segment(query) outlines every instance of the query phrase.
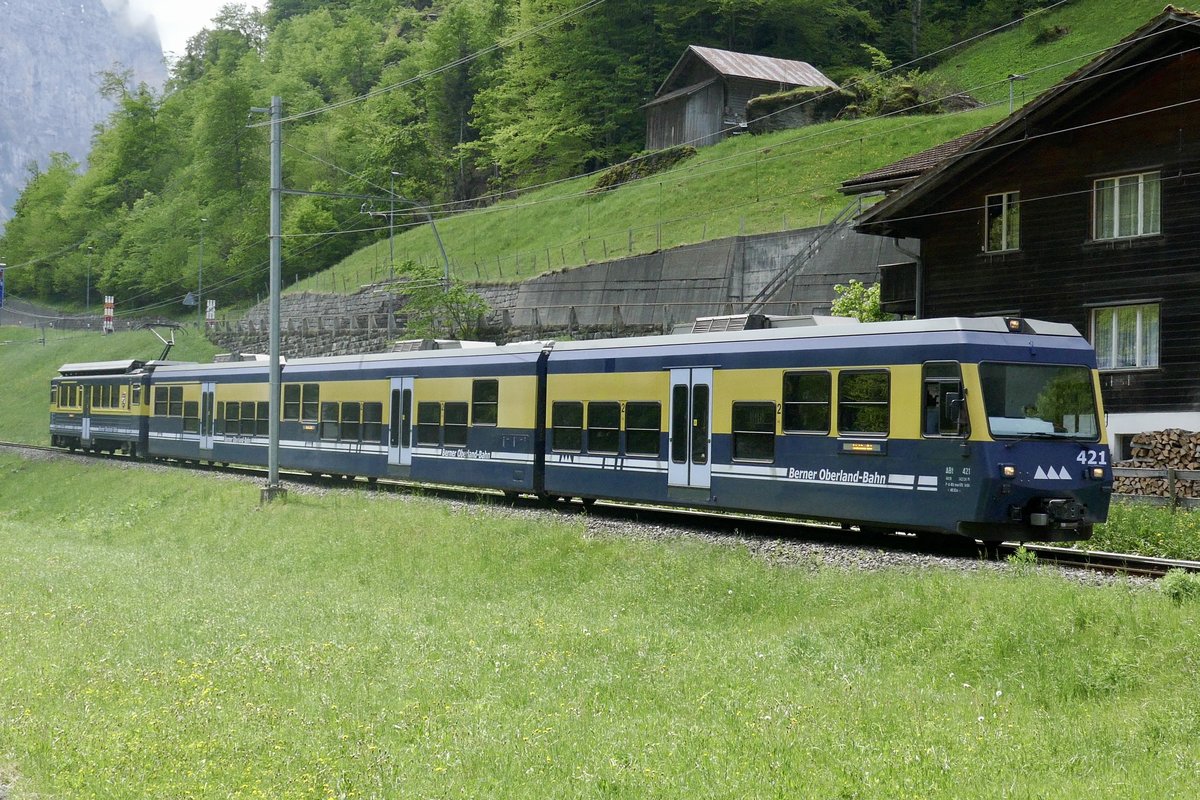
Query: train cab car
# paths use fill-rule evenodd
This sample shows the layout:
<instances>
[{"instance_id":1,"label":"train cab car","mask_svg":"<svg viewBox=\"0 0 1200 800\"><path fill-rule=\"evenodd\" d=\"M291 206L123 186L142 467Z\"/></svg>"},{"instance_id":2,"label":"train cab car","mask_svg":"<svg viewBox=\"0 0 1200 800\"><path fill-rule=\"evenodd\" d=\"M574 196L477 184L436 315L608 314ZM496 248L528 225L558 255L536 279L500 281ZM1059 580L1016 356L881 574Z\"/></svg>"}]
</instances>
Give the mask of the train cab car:
<instances>
[{"instance_id":1,"label":"train cab car","mask_svg":"<svg viewBox=\"0 0 1200 800\"><path fill-rule=\"evenodd\" d=\"M540 344L420 351L291 360L282 365L279 434L279 466L321 474L394 478L469 486L491 487L515 493L534 491L540 475L534 468L540 440L537 430L539 388L546 356ZM267 464L270 422L268 362L254 361L183 365L158 370L154 377L150 433L151 451L157 456L185 460L262 465Z\"/></svg>"},{"instance_id":2,"label":"train cab car","mask_svg":"<svg viewBox=\"0 0 1200 800\"><path fill-rule=\"evenodd\" d=\"M146 362L135 360L65 364L60 367L58 376L51 380L50 407L50 430L52 446L95 452L123 452L136 456L146 454L147 447L146 389L149 375Z\"/></svg>"},{"instance_id":3,"label":"train cab car","mask_svg":"<svg viewBox=\"0 0 1200 800\"><path fill-rule=\"evenodd\" d=\"M1112 479L1093 351L1072 327L1053 323L995 318L934 320L827 326L557 344L548 360L546 386L545 492L551 495L638 501L788 515L890 530L949 532L986 540L1061 540L1087 538L1094 524L1106 518Z\"/></svg>"}]
</instances>

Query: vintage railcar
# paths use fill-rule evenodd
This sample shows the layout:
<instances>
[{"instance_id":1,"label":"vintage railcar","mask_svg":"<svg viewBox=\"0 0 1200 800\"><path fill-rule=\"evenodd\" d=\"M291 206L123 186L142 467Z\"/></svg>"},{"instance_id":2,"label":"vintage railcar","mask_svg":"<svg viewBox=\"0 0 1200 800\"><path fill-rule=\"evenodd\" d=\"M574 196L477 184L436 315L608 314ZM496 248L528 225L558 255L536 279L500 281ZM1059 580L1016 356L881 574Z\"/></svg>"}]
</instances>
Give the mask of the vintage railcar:
<instances>
[{"instance_id":1,"label":"vintage railcar","mask_svg":"<svg viewBox=\"0 0 1200 800\"><path fill-rule=\"evenodd\" d=\"M1058 540L1086 538L1107 513L1112 477L1093 351L1071 326L1029 320L990 318L772 328L766 330L292 360L282 366L280 464L313 472L485 487L552 498L605 499L777 514L890 530L950 532L981 539ZM181 460L266 464L269 429L267 363L258 361L129 368L144 380L138 406L145 436L131 452ZM61 429L63 406L51 408L57 445L84 445ZM71 376L64 372L56 388L56 403L70 398ZM96 374L90 379L103 383L134 379Z\"/></svg>"},{"instance_id":2,"label":"vintage railcar","mask_svg":"<svg viewBox=\"0 0 1200 800\"><path fill-rule=\"evenodd\" d=\"M155 363L136 360L66 364L59 368L59 376L52 379L50 402L50 429L52 445L73 450L108 452L124 452L134 456L147 454L147 409L142 400L147 397L148 379Z\"/></svg>"}]
</instances>

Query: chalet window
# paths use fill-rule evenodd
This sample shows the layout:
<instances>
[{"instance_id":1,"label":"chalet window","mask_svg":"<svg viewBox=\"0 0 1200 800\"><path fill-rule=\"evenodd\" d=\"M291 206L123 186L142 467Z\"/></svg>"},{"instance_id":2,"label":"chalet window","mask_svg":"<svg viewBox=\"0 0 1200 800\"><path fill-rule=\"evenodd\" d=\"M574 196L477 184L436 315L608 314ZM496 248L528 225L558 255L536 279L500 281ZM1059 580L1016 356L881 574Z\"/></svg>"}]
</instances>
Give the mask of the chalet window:
<instances>
[{"instance_id":1,"label":"chalet window","mask_svg":"<svg viewBox=\"0 0 1200 800\"><path fill-rule=\"evenodd\" d=\"M1101 240L1145 236L1159 234L1161 230L1160 178L1158 172L1150 172L1095 180L1094 223L1094 239Z\"/></svg>"},{"instance_id":2,"label":"chalet window","mask_svg":"<svg viewBox=\"0 0 1200 800\"><path fill-rule=\"evenodd\" d=\"M1004 193L987 195L985 205L985 222L986 228L984 248L985 252L997 252L1020 249L1019 233L1020 213L1018 192L1006 192Z\"/></svg>"},{"instance_id":3,"label":"chalet window","mask_svg":"<svg viewBox=\"0 0 1200 800\"><path fill-rule=\"evenodd\" d=\"M1141 304L1092 309L1092 325L1093 339L1099 370L1152 368L1159 366L1159 318L1160 310L1158 304Z\"/></svg>"}]
</instances>

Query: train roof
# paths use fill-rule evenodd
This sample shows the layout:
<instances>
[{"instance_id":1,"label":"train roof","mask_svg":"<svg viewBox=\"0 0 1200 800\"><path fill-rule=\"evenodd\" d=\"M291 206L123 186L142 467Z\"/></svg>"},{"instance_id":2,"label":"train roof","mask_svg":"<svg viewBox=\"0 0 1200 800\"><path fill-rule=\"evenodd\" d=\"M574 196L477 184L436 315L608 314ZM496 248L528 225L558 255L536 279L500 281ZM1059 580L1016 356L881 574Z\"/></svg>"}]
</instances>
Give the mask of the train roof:
<instances>
[{"instance_id":1,"label":"train roof","mask_svg":"<svg viewBox=\"0 0 1200 800\"><path fill-rule=\"evenodd\" d=\"M829 324L814 326L758 329L760 330L636 337L625 339L608 339L557 343L554 349L555 354L576 352L584 355L587 351L621 348L690 346L729 343L786 340L825 339L833 338L850 340L857 337L888 335L921 335L932 336L946 341L961 333L975 333L1005 335L1021 334L1079 339L1080 335L1076 328L1069 324L1022 318L994 317L966 318L954 317L867 323L848 320L845 325Z\"/></svg>"},{"instance_id":2,"label":"train roof","mask_svg":"<svg viewBox=\"0 0 1200 800\"><path fill-rule=\"evenodd\" d=\"M391 351L380 353L281 359L281 369L292 376L329 369L372 369L394 364L439 364L452 365L460 363L499 362L534 362L547 345L541 342L526 342L499 346L475 347L455 349L402 351ZM231 376L236 375L260 375L269 368L269 362L256 360L181 365L157 370L156 374L165 379L180 378L194 374Z\"/></svg>"},{"instance_id":3,"label":"train roof","mask_svg":"<svg viewBox=\"0 0 1200 800\"><path fill-rule=\"evenodd\" d=\"M60 376L67 377L116 375L132 374L141 371L151 372L158 368L165 366L183 365L192 362L153 360L127 359L109 361L69 363L61 366L58 371Z\"/></svg>"},{"instance_id":4,"label":"train roof","mask_svg":"<svg viewBox=\"0 0 1200 800\"><path fill-rule=\"evenodd\" d=\"M142 368L146 362L139 360L132 359L97 362L90 362L68 363L61 366L58 371L61 376L98 375L120 375L134 372Z\"/></svg>"}]
</instances>

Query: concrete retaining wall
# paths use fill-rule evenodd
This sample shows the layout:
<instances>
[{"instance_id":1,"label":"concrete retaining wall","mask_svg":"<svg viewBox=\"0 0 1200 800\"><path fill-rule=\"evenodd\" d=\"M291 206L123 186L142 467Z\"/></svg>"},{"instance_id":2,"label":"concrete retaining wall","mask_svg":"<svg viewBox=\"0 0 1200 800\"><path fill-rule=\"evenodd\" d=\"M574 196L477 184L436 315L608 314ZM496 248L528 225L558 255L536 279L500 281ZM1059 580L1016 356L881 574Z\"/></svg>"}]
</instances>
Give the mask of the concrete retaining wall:
<instances>
[{"instance_id":1,"label":"concrete retaining wall","mask_svg":"<svg viewBox=\"0 0 1200 800\"><path fill-rule=\"evenodd\" d=\"M481 285L473 287L488 303L491 310L483 324L487 337L500 341L560 335L580 337L632 335L669 330L672 325L702 316L737 313L822 232L821 227L758 235L733 237L542 275L519 284ZM289 356L378 351L388 348L388 317L392 316L397 338L402 338L402 298L381 285L350 295L308 293L282 296L281 308L283 351ZM768 303L763 311L773 314L826 314L834 297L834 285L856 279L869 283L878 281L879 265L911 259L885 238L864 236L846 230L834 235ZM264 301L248 314L242 326L220 326L212 335L223 347L244 352L265 352L268 307Z\"/></svg>"}]
</instances>

